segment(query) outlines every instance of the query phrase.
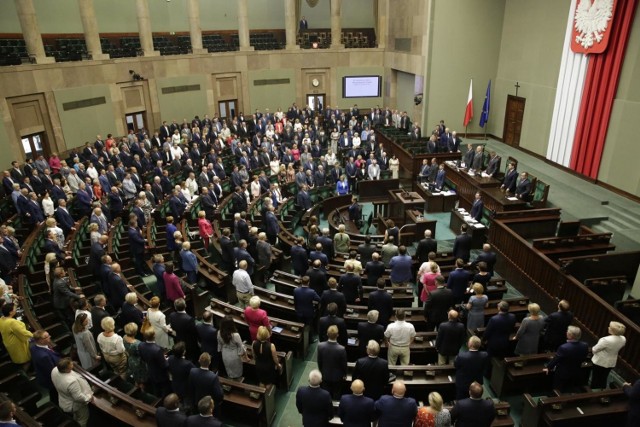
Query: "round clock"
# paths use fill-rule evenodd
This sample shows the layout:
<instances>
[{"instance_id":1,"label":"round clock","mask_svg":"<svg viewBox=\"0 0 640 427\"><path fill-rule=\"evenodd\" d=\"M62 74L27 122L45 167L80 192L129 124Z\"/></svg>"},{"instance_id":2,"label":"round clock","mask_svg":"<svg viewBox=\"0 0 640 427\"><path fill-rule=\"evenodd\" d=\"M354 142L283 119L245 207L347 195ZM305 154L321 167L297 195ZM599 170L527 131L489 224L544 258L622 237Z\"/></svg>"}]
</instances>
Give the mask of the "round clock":
<instances>
[{"instance_id":1,"label":"round clock","mask_svg":"<svg viewBox=\"0 0 640 427\"><path fill-rule=\"evenodd\" d=\"M313 79L312 82L311 82L314 87L318 87L320 83L318 79Z\"/></svg>"}]
</instances>

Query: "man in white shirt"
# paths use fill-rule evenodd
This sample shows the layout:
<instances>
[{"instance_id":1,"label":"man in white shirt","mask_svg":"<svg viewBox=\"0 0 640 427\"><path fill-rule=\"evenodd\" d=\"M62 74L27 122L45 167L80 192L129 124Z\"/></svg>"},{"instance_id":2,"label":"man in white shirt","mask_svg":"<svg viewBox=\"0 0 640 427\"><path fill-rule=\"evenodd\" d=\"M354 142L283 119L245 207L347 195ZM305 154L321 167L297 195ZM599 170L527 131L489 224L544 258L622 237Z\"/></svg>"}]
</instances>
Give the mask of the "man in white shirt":
<instances>
[{"instance_id":1,"label":"man in white shirt","mask_svg":"<svg viewBox=\"0 0 640 427\"><path fill-rule=\"evenodd\" d=\"M413 342L416 336L415 327L410 323L405 321L405 311L399 308L396 312L396 321L388 325L384 334L388 349L388 361L390 366L395 366L399 360L401 365L408 365L410 362L410 346Z\"/></svg>"},{"instance_id":2,"label":"man in white shirt","mask_svg":"<svg viewBox=\"0 0 640 427\"><path fill-rule=\"evenodd\" d=\"M246 260L241 260L238 265L239 268L234 271L232 281L233 285L236 289L236 295L243 309L249 305L249 301L253 295L253 286L250 275L247 273L248 264Z\"/></svg>"},{"instance_id":3,"label":"man in white shirt","mask_svg":"<svg viewBox=\"0 0 640 427\"><path fill-rule=\"evenodd\" d=\"M69 358L63 358L58 363L51 373L52 381L59 395L59 406L64 412L72 414L74 420L82 427L86 427L89 419L89 410L88 405L94 399L92 391L87 381L79 374L73 371L73 361Z\"/></svg>"}]
</instances>

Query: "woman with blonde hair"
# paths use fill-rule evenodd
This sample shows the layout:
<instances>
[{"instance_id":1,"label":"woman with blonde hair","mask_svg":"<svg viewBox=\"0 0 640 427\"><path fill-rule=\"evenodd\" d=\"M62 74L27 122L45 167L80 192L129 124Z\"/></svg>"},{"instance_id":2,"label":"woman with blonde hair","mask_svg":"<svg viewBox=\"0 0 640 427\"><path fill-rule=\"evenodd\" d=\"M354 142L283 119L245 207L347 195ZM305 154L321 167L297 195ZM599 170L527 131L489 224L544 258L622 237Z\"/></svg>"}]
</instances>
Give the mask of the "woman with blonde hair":
<instances>
[{"instance_id":1,"label":"woman with blonde hair","mask_svg":"<svg viewBox=\"0 0 640 427\"><path fill-rule=\"evenodd\" d=\"M57 226L56 220L52 217L46 219L45 223L46 227L46 230L45 234L50 230L53 232L56 242L60 249L64 249L65 241L65 237L62 229Z\"/></svg>"},{"instance_id":2,"label":"woman with blonde hair","mask_svg":"<svg viewBox=\"0 0 640 427\"><path fill-rule=\"evenodd\" d=\"M528 305L529 316L523 319L514 339L518 341L514 352L520 356L538 353L539 343L541 333L544 328L545 324L543 316L540 316L540 305L533 303Z\"/></svg>"},{"instance_id":3,"label":"woman with blonde hair","mask_svg":"<svg viewBox=\"0 0 640 427\"><path fill-rule=\"evenodd\" d=\"M147 367L145 362L141 358L139 352L139 346L141 342L136 337L138 331L138 327L135 323L131 322L125 325L124 328L125 336L123 340L123 344L127 355L127 372L128 376L132 377L137 386L143 389L144 388L144 384L147 380Z\"/></svg>"},{"instance_id":4,"label":"woman with blonde hair","mask_svg":"<svg viewBox=\"0 0 640 427\"><path fill-rule=\"evenodd\" d=\"M418 412L414 421L414 427L451 427L451 416L449 410L443 407L443 397L437 392L431 392L428 396L429 406L423 406L418 409Z\"/></svg>"},{"instance_id":5,"label":"woman with blonde hair","mask_svg":"<svg viewBox=\"0 0 640 427\"><path fill-rule=\"evenodd\" d=\"M430 271L423 274L420 278L420 282L422 285L422 290L420 296L420 301L424 303L430 299L430 293L434 291L437 287L436 282L436 277L440 276L439 270L439 266L435 262L430 264Z\"/></svg>"},{"instance_id":6,"label":"woman with blonde hair","mask_svg":"<svg viewBox=\"0 0 640 427\"><path fill-rule=\"evenodd\" d=\"M252 343L253 357L255 361L256 371L256 375L261 386L265 386L269 384L275 384L277 381L278 374L282 367L279 361L275 345L269 341L271 334L269 329L264 326L260 326L257 331L256 338Z\"/></svg>"},{"instance_id":7,"label":"woman with blonde hair","mask_svg":"<svg viewBox=\"0 0 640 427\"><path fill-rule=\"evenodd\" d=\"M90 238L91 244L98 242L99 238L100 238L101 234L99 230L99 225L96 223L92 223L88 225L88 230L90 233Z\"/></svg>"},{"instance_id":8,"label":"woman with blonde hair","mask_svg":"<svg viewBox=\"0 0 640 427\"><path fill-rule=\"evenodd\" d=\"M106 361L114 372L119 375L124 379L126 379L127 373L127 355L124 346L122 337L115 333L115 320L111 317L105 317L101 322L101 326L103 330L98 336L97 341L100 347L102 353Z\"/></svg>"},{"instance_id":9,"label":"woman with blonde hair","mask_svg":"<svg viewBox=\"0 0 640 427\"><path fill-rule=\"evenodd\" d=\"M471 287L471 289L474 293L469 300L466 307L468 311L467 322L467 329L474 331L475 329L484 327L484 310L488 303L488 297L482 293L484 293L484 288L482 284L478 283L474 283Z\"/></svg>"},{"instance_id":10,"label":"woman with blonde hair","mask_svg":"<svg viewBox=\"0 0 640 427\"><path fill-rule=\"evenodd\" d=\"M83 313L78 314L72 328L76 344L78 356L82 367L87 370L91 369L100 362L101 358L98 352L94 338L90 330L89 323L90 318L84 311Z\"/></svg>"},{"instance_id":11,"label":"woman with blonde hair","mask_svg":"<svg viewBox=\"0 0 640 427\"><path fill-rule=\"evenodd\" d=\"M592 358L593 366L591 382L591 388L603 389L607 388L607 382L608 376L611 370L616 364L619 351L625 346L626 342L624 335L626 328L622 323L611 321L608 327L608 331L609 335L599 339L597 344L592 349Z\"/></svg>"},{"instance_id":12,"label":"woman with blonde hair","mask_svg":"<svg viewBox=\"0 0 640 427\"><path fill-rule=\"evenodd\" d=\"M265 310L261 309L260 308L261 301L259 296L252 296L249 301L249 306L246 307L244 311L244 317L248 324L249 328L250 336L252 341L256 339L256 335L259 327L263 326L271 330L271 328L268 316Z\"/></svg>"},{"instance_id":13,"label":"woman with blonde hair","mask_svg":"<svg viewBox=\"0 0 640 427\"><path fill-rule=\"evenodd\" d=\"M198 212L198 220L199 234L203 242L206 251L209 252L209 244L213 237L213 228L211 223L206 217L206 212L202 210Z\"/></svg>"},{"instance_id":14,"label":"woman with blonde hair","mask_svg":"<svg viewBox=\"0 0 640 427\"><path fill-rule=\"evenodd\" d=\"M169 325L166 324L166 317L160 308L160 301L159 297L155 296L150 299L150 306L147 312L147 318L150 324L153 328L155 332L155 341L157 345L167 350L172 347L171 339L170 336L173 332Z\"/></svg>"}]
</instances>

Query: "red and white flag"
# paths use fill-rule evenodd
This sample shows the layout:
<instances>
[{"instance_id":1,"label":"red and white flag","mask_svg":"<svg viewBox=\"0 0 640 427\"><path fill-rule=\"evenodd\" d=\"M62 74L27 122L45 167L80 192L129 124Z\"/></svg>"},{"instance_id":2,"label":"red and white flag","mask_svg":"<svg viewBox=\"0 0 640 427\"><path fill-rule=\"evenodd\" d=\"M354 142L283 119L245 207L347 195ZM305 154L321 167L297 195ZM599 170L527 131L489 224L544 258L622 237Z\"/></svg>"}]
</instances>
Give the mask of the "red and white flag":
<instances>
[{"instance_id":1,"label":"red and white flag","mask_svg":"<svg viewBox=\"0 0 640 427\"><path fill-rule=\"evenodd\" d=\"M471 78L468 97L466 107L463 124L466 128L473 117L473 108L472 95L473 91L472 84L472 80Z\"/></svg>"}]
</instances>

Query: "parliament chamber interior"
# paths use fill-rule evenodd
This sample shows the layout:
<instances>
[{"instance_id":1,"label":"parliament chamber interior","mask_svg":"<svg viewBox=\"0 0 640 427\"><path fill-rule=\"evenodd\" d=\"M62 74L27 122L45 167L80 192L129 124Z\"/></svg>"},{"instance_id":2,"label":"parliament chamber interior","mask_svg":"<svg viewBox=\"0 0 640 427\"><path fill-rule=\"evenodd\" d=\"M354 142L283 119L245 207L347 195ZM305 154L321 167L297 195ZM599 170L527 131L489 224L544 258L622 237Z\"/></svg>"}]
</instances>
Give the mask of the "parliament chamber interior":
<instances>
[{"instance_id":1,"label":"parliament chamber interior","mask_svg":"<svg viewBox=\"0 0 640 427\"><path fill-rule=\"evenodd\" d=\"M0 424L28 426L513 426L534 427L640 425L640 173L635 123L640 114L640 19L636 18L637 0L443 1L411 0L5 0L0 15L0 144L3 174L0 207Z\"/></svg>"}]
</instances>

